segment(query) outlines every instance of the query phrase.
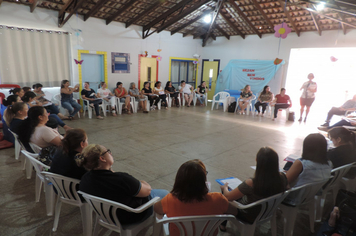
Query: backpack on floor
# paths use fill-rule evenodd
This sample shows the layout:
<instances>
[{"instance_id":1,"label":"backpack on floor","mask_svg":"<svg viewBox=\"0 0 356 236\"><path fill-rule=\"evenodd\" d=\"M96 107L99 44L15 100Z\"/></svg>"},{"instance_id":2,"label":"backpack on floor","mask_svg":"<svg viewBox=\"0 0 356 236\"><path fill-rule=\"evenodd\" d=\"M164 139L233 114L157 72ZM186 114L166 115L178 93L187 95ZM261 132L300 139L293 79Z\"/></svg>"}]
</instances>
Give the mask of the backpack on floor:
<instances>
[{"instance_id":1,"label":"backpack on floor","mask_svg":"<svg viewBox=\"0 0 356 236\"><path fill-rule=\"evenodd\" d=\"M236 105L237 103L236 102L232 102L228 107L228 112L234 113L235 111Z\"/></svg>"}]
</instances>

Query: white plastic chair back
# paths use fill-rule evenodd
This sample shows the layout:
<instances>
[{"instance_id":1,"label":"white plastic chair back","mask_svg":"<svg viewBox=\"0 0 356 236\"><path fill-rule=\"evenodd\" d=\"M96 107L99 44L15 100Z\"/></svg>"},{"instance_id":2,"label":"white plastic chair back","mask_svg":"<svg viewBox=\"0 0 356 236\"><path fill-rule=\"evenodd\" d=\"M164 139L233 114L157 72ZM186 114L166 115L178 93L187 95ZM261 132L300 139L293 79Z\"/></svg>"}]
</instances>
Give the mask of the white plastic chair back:
<instances>
[{"instance_id":1,"label":"white plastic chair back","mask_svg":"<svg viewBox=\"0 0 356 236\"><path fill-rule=\"evenodd\" d=\"M53 215L54 201L55 196L53 190L52 185L48 184L50 183L47 178L43 175L43 171L47 171L51 168L38 160L37 161L38 155L38 154L31 153L27 151L23 150L22 151L22 152L27 158L34 168L36 172L35 196L35 202L39 202L41 193L42 183L44 184L44 188L46 200L46 204L47 214L49 216Z\"/></svg>"},{"instance_id":2,"label":"white plastic chair back","mask_svg":"<svg viewBox=\"0 0 356 236\"><path fill-rule=\"evenodd\" d=\"M86 112L87 109L88 111L88 115L89 119L92 119L92 116L94 108L88 105L90 104L89 100L83 99L82 98L83 102L83 106L84 105L83 109L84 111L83 116L85 116ZM99 105L99 109L101 109L103 113L103 114L106 118L106 106L104 102L101 102L103 103Z\"/></svg>"},{"instance_id":3,"label":"white plastic chair back","mask_svg":"<svg viewBox=\"0 0 356 236\"><path fill-rule=\"evenodd\" d=\"M230 96L230 94L226 92L221 92L217 93L215 96L214 94L213 100L218 101L223 101L225 99ZM215 97L219 96L219 99L217 100L217 98Z\"/></svg>"},{"instance_id":4,"label":"white plastic chair back","mask_svg":"<svg viewBox=\"0 0 356 236\"><path fill-rule=\"evenodd\" d=\"M168 107L171 107L172 105L173 100L170 95L171 94L167 94L167 97ZM179 93L177 97L179 104L180 107L181 105L181 100L180 95Z\"/></svg>"},{"instance_id":5,"label":"white plastic chair back","mask_svg":"<svg viewBox=\"0 0 356 236\"><path fill-rule=\"evenodd\" d=\"M13 136L15 141L15 159L18 160L19 160L19 158L21 154L21 150L26 150L21 141L19 140L18 135L9 129L8 129Z\"/></svg>"},{"instance_id":6,"label":"white plastic chair back","mask_svg":"<svg viewBox=\"0 0 356 236\"><path fill-rule=\"evenodd\" d=\"M122 114L122 105L124 105L124 103L121 103L120 98L118 97L116 97L116 106L117 114Z\"/></svg>"},{"instance_id":7,"label":"white plastic chair back","mask_svg":"<svg viewBox=\"0 0 356 236\"><path fill-rule=\"evenodd\" d=\"M174 224L178 228L180 232L180 236L213 236L216 230L223 221L231 221L235 222L236 218L231 215L209 215L205 216L194 216L172 217L160 219L156 219L156 224Z\"/></svg>"},{"instance_id":8,"label":"white plastic chair back","mask_svg":"<svg viewBox=\"0 0 356 236\"><path fill-rule=\"evenodd\" d=\"M274 214L281 202L285 199L289 192L280 193L247 205L244 205L238 202L234 201L233 200L232 204L239 209L247 209L258 206L261 206L261 209L255 220L253 224L249 224L238 219L237 218L238 223L238 227L241 235L249 235L253 236L255 231L256 226L260 225L268 221L271 221L271 227L272 235L276 236L277 232L277 228Z\"/></svg>"},{"instance_id":9,"label":"white plastic chair back","mask_svg":"<svg viewBox=\"0 0 356 236\"><path fill-rule=\"evenodd\" d=\"M223 111L225 112L227 109L227 97L230 97L230 94L226 92L219 92L215 95L214 96L212 102L212 109L211 109L212 111L216 102L217 109L219 104L219 103L223 103Z\"/></svg>"},{"instance_id":10,"label":"white plastic chair back","mask_svg":"<svg viewBox=\"0 0 356 236\"><path fill-rule=\"evenodd\" d=\"M34 152L34 153L38 153L36 154L40 153L41 149L42 151L42 148L35 144L31 142L29 144L31 148Z\"/></svg>"},{"instance_id":11,"label":"white plastic chair back","mask_svg":"<svg viewBox=\"0 0 356 236\"><path fill-rule=\"evenodd\" d=\"M355 174L352 176L348 176L348 175L343 177L341 181L342 189L346 189L348 191L356 191L356 176ZM356 162L354 162L352 167L351 167L349 171L354 173L355 171L356 173Z\"/></svg>"},{"instance_id":12,"label":"white plastic chair back","mask_svg":"<svg viewBox=\"0 0 356 236\"><path fill-rule=\"evenodd\" d=\"M48 172L42 172L46 178L50 179L49 180L57 190L58 196L55 211L54 225L52 230L55 232L57 230L61 207L62 202L72 205L80 207L83 227L83 235L88 235L88 236L92 235L92 212L88 204L82 201L77 192L76 186L80 183L80 180L71 178L56 174Z\"/></svg>"},{"instance_id":13,"label":"white plastic chair back","mask_svg":"<svg viewBox=\"0 0 356 236\"><path fill-rule=\"evenodd\" d=\"M152 199L148 202L141 206L137 208L132 208L120 203L102 198L98 197L79 191L77 192L82 195L93 211L96 213L97 217L96 223L94 231L94 235L98 235L97 234L99 230L98 224L109 229L120 233L120 235L135 235L141 231L144 228L154 223L154 214L149 218L143 222L135 224L129 225L125 225L125 228L123 228L117 217L116 213L117 209L121 209L130 212L136 213L140 213L144 211L152 206L161 199L158 196Z\"/></svg>"}]
</instances>

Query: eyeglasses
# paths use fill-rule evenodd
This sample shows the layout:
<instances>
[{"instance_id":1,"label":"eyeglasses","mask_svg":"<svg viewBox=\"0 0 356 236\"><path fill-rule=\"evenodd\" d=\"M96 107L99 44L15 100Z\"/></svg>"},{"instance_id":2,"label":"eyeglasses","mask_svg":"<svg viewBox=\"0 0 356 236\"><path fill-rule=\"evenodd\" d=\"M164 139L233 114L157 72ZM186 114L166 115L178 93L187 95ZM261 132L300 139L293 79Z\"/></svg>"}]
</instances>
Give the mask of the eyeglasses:
<instances>
[{"instance_id":1,"label":"eyeglasses","mask_svg":"<svg viewBox=\"0 0 356 236\"><path fill-rule=\"evenodd\" d=\"M109 149L106 150L106 151L101 154L101 156L105 155L107 153L111 154L111 150Z\"/></svg>"}]
</instances>

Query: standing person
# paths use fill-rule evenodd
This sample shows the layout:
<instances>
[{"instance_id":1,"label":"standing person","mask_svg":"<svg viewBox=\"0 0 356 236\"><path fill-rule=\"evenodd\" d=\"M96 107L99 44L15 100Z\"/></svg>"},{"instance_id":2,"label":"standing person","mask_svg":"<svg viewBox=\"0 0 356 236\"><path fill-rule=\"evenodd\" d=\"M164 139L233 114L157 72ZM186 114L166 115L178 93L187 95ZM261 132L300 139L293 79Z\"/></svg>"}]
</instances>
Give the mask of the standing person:
<instances>
[{"instance_id":1,"label":"standing person","mask_svg":"<svg viewBox=\"0 0 356 236\"><path fill-rule=\"evenodd\" d=\"M75 88L69 87L69 81L67 80L62 80L61 85L61 91L60 89L61 95L61 106L69 111L69 119L72 120L77 112L79 112L81 108L81 105L77 103L77 102L73 100L73 92L78 92L79 90L79 85L75 85Z\"/></svg>"},{"instance_id":2,"label":"standing person","mask_svg":"<svg viewBox=\"0 0 356 236\"><path fill-rule=\"evenodd\" d=\"M300 117L298 121L301 123L304 110L304 107L306 107L306 114L304 120L304 122L306 122L308 114L309 114L310 108L313 103L315 99L315 94L317 91L317 84L311 80L315 79L314 78L314 74L313 73L309 73L311 74L308 74L308 81L304 83L300 89L301 90L303 90L302 94L300 98L300 102L301 108L300 113Z\"/></svg>"},{"instance_id":3,"label":"standing person","mask_svg":"<svg viewBox=\"0 0 356 236\"><path fill-rule=\"evenodd\" d=\"M201 85L198 86L196 92L196 96L200 103L200 106L205 106L205 99L207 99L207 94L206 96L207 91L206 82L204 81L202 81Z\"/></svg>"},{"instance_id":4,"label":"standing person","mask_svg":"<svg viewBox=\"0 0 356 236\"><path fill-rule=\"evenodd\" d=\"M160 99L157 95L153 93L151 88L150 87L150 83L148 82L144 82L144 86L141 91L143 95L147 96L150 103L151 109L152 110L154 110L157 106L157 105L160 100Z\"/></svg>"},{"instance_id":5,"label":"standing person","mask_svg":"<svg viewBox=\"0 0 356 236\"><path fill-rule=\"evenodd\" d=\"M267 85L265 85L263 90L261 94L260 94L258 98L258 102L255 103L255 108L257 111L258 112L257 115L258 117L260 114L260 108L258 107L262 106L262 118L264 115L264 111L265 113L266 108L268 105L273 99L273 94L274 93L270 92L270 87Z\"/></svg>"},{"instance_id":6,"label":"standing person","mask_svg":"<svg viewBox=\"0 0 356 236\"><path fill-rule=\"evenodd\" d=\"M175 103L177 107L181 106L179 104L178 95L179 97L179 92L177 92L174 86L173 86L171 81L167 81L165 89L166 94L170 94L170 98L171 98L173 102L173 106L174 104Z\"/></svg>"},{"instance_id":7,"label":"standing person","mask_svg":"<svg viewBox=\"0 0 356 236\"><path fill-rule=\"evenodd\" d=\"M107 104L111 105L111 109L112 113L113 116L117 116L116 113L115 107L116 105L115 97L111 92L108 88L107 90L107 84L105 82L101 82L101 88L98 89L97 94L99 98L102 98L104 103Z\"/></svg>"},{"instance_id":8,"label":"standing person","mask_svg":"<svg viewBox=\"0 0 356 236\"><path fill-rule=\"evenodd\" d=\"M136 86L134 82L132 82L131 81L129 90L129 94L131 97L135 97L135 100L139 102L139 106L142 108L143 112L144 113L148 113L147 108L147 100L143 97L145 96L141 94L138 88L136 88Z\"/></svg>"},{"instance_id":9,"label":"standing person","mask_svg":"<svg viewBox=\"0 0 356 236\"><path fill-rule=\"evenodd\" d=\"M187 102L187 107L190 107L190 105L193 99L193 88L190 84L186 84L186 83L183 79L181 82L181 86L179 86L179 92L181 93L183 92L185 101Z\"/></svg>"},{"instance_id":10,"label":"standing person","mask_svg":"<svg viewBox=\"0 0 356 236\"><path fill-rule=\"evenodd\" d=\"M330 111L328 113L325 123L322 125L320 126L329 127L330 122L334 114L335 115L343 115L347 112L345 111L355 111L356 109L356 94L355 96L354 94L353 99L346 101L342 106L338 107L332 107Z\"/></svg>"},{"instance_id":11,"label":"standing person","mask_svg":"<svg viewBox=\"0 0 356 236\"><path fill-rule=\"evenodd\" d=\"M277 118L278 110L282 108L283 109L289 108L292 107L292 102L289 96L287 95L286 94L286 90L285 88L281 88L280 94L277 94L275 97L275 101L274 99L272 107L273 106L275 107L273 117L273 121Z\"/></svg>"},{"instance_id":12,"label":"standing person","mask_svg":"<svg viewBox=\"0 0 356 236\"><path fill-rule=\"evenodd\" d=\"M120 100L120 102L124 103L124 111L127 111L127 114L131 114L130 107L130 103L131 99L130 96L127 91L123 86L122 82L117 82L116 87L115 91L114 89L115 96L119 98Z\"/></svg>"},{"instance_id":13,"label":"standing person","mask_svg":"<svg viewBox=\"0 0 356 236\"><path fill-rule=\"evenodd\" d=\"M102 99L99 99L94 90L90 88L90 86L89 82L85 82L84 84L84 88L81 92L82 99L85 99L89 101L89 106L92 107L94 106L95 111L97 119L104 119L100 115L99 105L102 103Z\"/></svg>"},{"instance_id":14,"label":"standing person","mask_svg":"<svg viewBox=\"0 0 356 236\"><path fill-rule=\"evenodd\" d=\"M167 96L164 89L163 88L162 86L161 88L161 83L162 82L158 81L155 83L155 87L154 92L157 96L158 95L162 102L162 106L166 107L164 108L167 109L168 109L168 106L166 98Z\"/></svg>"},{"instance_id":15,"label":"standing person","mask_svg":"<svg viewBox=\"0 0 356 236\"><path fill-rule=\"evenodd\" d=\"M252 94L251 87L248 85L246 85L243 90L241 94L240 93L239 103L239 107L240 109L239 114L245 114L244 111L247 107L250 101L253 97L253 92Z\"/></svg>"}]
</instances>

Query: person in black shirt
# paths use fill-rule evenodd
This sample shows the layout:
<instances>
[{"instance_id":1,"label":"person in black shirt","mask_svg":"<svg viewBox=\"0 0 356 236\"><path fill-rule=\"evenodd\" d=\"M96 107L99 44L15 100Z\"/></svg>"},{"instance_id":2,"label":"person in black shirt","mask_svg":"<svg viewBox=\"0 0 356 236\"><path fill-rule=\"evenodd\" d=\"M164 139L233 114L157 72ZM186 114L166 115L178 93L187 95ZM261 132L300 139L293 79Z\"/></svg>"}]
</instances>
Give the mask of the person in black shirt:
<instances>
[{"instance_id":1,"label":"person in black shirt","mask_svg":"<svg viewBox=\"0 0 356 236\"><path fill-rule=\"evenodd\" d=\"M148 99L150 102L151 110L154 110L157 106L158 102L160 101L160 97L153 93L151 88L150 87L150 83L148 82L144 82L144 87L142 89L142 94L148 97Z\"/></svg>"},{"instance_id":2,"label":"person in black shirt","mask_svg":"<svg viewBox=\"0 0 356 236\"><path fill-rule=\"evenodd\" d=\"M127 173L119 172L114 172L111 168L114 162L113 156L111 155L111 151L103 146L95 144L90 144L82 152L80 159L79 158L80 164L90 171L82 177L80 184L79 190L88 194L114 201L121 203L133 208L136 208L148 202L151 198L158 197L162 198L168 194L168 191L164 190L151 190L151 186L147 182L138 180ZM132 224L148 218L153 212L153 207L150 208L141 213L133 213L118 209L116 213L121 224Z\"/></svg>"},{"instance_id":3,"label":"person in black shirt","mask_svg":"<svg viewBox=\"0 0 356 236\"><path fill-rule=\"evenodd\" d=\"M181 106L179 104L178 95L179 97L179 92L177 92L174 86L173 86L171 81L168 81L166 84L165 91L167 94L171 94L170 95L171 100L172 98L173 104L175 103L177 107Z\"/></svg>"},{"instance_id":4,"label":"person in black shirt","mask_svg":"<svg viewBox=\"0 0 356 236\"><path fill-rule=\"evenodd\" d=\"M103 119L103 117L101 115L100 117L99 106L102 102L102 99L98 98L94 90L89 87L89 82L85 82L84 84L85 88L81 91L82 99L88 100L91 107L94 106L95 112L98 120L99 119Z\"/></svg>"},{"instance_id":5,"label":"person in black shirt","mask_svg":"<svg viewBox=\"0 0 356 236\"><path fill-rule=\"evenodd\" d=\"M206 86L206 82L204 81L202 81L201 85L197 87L196 94L197 97L199 101L201 106L204 106L205 102L204 104L205 99L207 99L206 91L207 87Z\"/></svg>"}]
</instances>

